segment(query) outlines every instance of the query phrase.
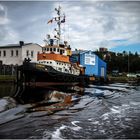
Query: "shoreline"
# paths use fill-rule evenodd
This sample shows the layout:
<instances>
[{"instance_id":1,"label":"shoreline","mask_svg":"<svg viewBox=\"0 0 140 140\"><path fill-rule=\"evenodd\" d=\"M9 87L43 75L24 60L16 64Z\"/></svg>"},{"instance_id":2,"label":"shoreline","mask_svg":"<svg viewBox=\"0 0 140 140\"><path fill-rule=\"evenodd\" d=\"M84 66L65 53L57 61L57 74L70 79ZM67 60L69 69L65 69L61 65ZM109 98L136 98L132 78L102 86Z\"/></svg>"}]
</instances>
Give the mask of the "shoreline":
<instances>
[{"instance_id":1,"label":"shoreline","mask_svg":"<svg viewBox=\"0 0 140 140\"><path fill-rule=\"evenodd\" d=\"M0 75L0 83L15 83L16 79L16 76L14 75Z\"/></svg>"},{"instance_id":2,"label":"shoreline","mask_svg":"<svg viewBox=\"0 0 140 140\"><path fill-rule=\"evenodd\" d=\"M131 77L128 77L124 76L126 77L122 76L116 77L108 76L109 82L110 84L110 82L113 83L117 83L115 82L122 83L126 83L135 84L139 84L140 82L140 77L135 78Z\"/></svg>"},{"instance_id":3,"label":"shoreline","mask_svg":"<svg viewBox=\"0 0 140 140\"><path fill-rule=\"evenodd\" d=\"M115 83L113 82L125 83L134 82L139 83L140 81L140 77L134 78L131 77L131 78L124 76L120 76L116 77L108 76L108 81L106 82L104 81L103 83ZM13 85L16 81L16 76L14 75L0 75L0 83L13 83Z\"/></svg>"}]
</instances>

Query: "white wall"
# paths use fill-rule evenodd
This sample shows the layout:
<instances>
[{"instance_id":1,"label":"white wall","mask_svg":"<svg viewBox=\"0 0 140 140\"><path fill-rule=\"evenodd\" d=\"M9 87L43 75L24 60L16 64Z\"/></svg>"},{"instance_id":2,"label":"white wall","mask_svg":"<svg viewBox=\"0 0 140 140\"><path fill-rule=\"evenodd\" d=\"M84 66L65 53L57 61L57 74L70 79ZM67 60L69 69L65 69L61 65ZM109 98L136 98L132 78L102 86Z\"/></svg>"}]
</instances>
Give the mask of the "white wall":
<instances>
[{"instance_id":1,"label":"white wall","mask_svg":"<svg viewBox=\"0 0 140 140\"><path fill-rule=\"evenodd\" d=\"M3 64L9 65L13 64L14 65L18 64L18 65L22 63L21 58L21 48L13 47L11 48L0 48L1 53L0 60L1 62L2 60ZM6 51L6 56L3 56L3 51ZM13 49L13 56L11 56L11 52ZM16 56L16 51L18 51L18 56Z\"/></svg>"},{"instance_id":2,"label":"white wall","mask_svg":"<svg viewBox=\"0 0 140 140\"><path fill-rule=\"evenodd\" d=\"M40 45L36 44L27 44L29 45L25 45L21 47L6 47L0 48L1 53L0 60L1 61L4 63L2 64L11 65L11 64L16 65L16 64L20 65L22 64L25 58L30 58L31 60L31 62L37 62L37 53L40 52L41 54L42 50L42 47ZM3 51L5 50L6 52L6 56L3 56ZM29 52L29 56L27 56L26 51L27 53L27 49ZM12 49L14 53L13 52L13 56L11 56L11 53ZM16 56L16 49L18 52L18 56ZM33 56L32 58L31 53L33 50Z\"/></svg>"},{"instance_id":3,"label":"white wall","mask_svg":"<svg viewBox=\"0 0 140 140\"><path fill-rule=\"evenodd\" d=\"M31 62L37 62L37 55L39 51L41 54L42 50L42 47L40 45L36 44L28 44L30 45L26 45L22 47L22 60L23 62L25 58L30 58L31 60ZM29 53L28 57L27 55L27 50ZM31 52L33 52L33 56L31 56Z\"/></svg>"}]
</instances>

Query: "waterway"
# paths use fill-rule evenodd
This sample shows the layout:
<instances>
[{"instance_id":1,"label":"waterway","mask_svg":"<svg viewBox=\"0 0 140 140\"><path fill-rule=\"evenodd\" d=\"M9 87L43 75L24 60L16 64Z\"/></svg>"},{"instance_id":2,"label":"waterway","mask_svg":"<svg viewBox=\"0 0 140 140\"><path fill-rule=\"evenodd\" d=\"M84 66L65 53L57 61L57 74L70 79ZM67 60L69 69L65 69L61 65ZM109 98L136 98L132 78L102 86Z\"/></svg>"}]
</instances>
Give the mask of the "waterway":
<instances>
[{"instance_id":1,"label":"waterway","mask_svg":"<svg viewBox=\"0 0 140 140\"><path fill-rule=\"evenodd\" d=\"M99 138L104 139L124 139L128 138L131 139L135 138L140 139L140 86L131 86L127 84L116 83L105 86L99 86L89 85L89 87L84 89L84 93L82 96L74 97L75 99L78 98L74 104L66 109L55 113L51 115L47 115L46 111L28 112L25 111L25 107L30 105L22 105L18 104L17 106L10 109L6 111L1 112L0 117L0 139L8 138L7 139L15 138L19 139L21 138L28 139L32 138L39 139L95 139ZM4 90L5 93L8 90ZM4 95L2 93L1 97ZM1 108L3 106L0 104ZM7 86L4 87L7 88Z\"/></svg>"}]
</instances>

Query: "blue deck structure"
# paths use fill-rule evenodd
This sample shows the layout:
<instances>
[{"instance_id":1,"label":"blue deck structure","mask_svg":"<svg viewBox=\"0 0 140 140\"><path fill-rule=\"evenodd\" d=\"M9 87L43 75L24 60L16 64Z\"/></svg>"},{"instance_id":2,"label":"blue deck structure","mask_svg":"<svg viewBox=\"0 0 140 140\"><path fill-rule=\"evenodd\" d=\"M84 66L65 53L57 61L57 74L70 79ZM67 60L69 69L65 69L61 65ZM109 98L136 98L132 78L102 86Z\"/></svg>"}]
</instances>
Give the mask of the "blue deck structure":
<instances>
[{"instance_id":1,"label":"blue deck structure","mask_svg":"<svg viewBox=\"0 0 140 140\"><path fill-rule=\"evenodd\" d=\"M106 72L107 66L105 62L96 55L93 51L87 50L82 51L76 50L78 51L74 51L72 57L71 61L74 62L78 61L80 64L81 65L85 67L86 68L85 70L85 74L90 76L94 76L93 75L99 78L102 77L104 77L106 80L106 75L107 77Z\"/></svg>"}]
</instances>

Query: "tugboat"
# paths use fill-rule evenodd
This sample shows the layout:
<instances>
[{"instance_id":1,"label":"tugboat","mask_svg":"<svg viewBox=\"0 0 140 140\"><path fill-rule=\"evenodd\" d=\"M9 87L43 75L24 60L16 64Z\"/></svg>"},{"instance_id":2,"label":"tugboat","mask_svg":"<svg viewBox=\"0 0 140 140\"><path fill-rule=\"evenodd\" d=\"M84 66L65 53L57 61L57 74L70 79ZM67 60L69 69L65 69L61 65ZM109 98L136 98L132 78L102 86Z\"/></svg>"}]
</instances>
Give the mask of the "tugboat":
<instances>
[{"instance_id":1,"label":"tugboat","mask_svg":"<svg viewBox=\"0 0 140 140\"><path fill-rule=\"evenodd\" d=\"M33 63L26 59L23 63L23 65L19 66L17 72L17 82L20 88L20 89L17 90L17 95L19 91L23 90L28 87L33 87L38 86L36 87L41 87L49 85L71 85L78 84L83 85L89 82L89 78L85 73L85 68L79 64L70 62L70 57L72 54L71 48L67 41L62 42L61 44L61 26L65 21L65 15L61 13L61 8L59 5L59 8L54 8L57 13L57 17L54 18L47 23L50 23L55 20L58 26L56 30L55 28L56 34L53 39L48 35L47 34L47 39L45 40L46 44L45 45L42 49L42 52L38 54L37 59L38 57L38 61L35 63Z\"/></svg>"}]
</instances>

